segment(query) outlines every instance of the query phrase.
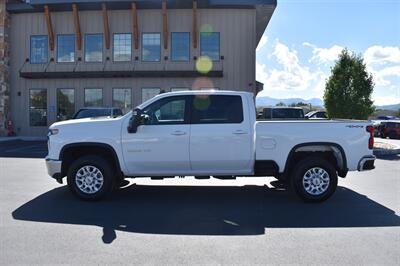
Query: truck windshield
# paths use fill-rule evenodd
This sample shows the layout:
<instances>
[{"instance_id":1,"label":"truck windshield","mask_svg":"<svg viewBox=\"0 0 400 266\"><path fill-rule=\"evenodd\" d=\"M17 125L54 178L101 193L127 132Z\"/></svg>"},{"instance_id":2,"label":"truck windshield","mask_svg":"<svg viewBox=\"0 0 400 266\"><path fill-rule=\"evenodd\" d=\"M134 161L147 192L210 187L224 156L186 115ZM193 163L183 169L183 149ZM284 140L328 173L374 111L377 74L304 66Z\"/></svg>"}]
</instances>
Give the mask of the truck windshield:
<instances>
[{"instance_id":1,"label":"truck windshield","mask_svg":"<svg viewBox=\"0 0 400 266\"><path fill-rule=\"evenodd\" d=\"M111 116L111 109L82 109L75 115L74 119L88 118L92 117Z\"/></svg>"}]
</instances>

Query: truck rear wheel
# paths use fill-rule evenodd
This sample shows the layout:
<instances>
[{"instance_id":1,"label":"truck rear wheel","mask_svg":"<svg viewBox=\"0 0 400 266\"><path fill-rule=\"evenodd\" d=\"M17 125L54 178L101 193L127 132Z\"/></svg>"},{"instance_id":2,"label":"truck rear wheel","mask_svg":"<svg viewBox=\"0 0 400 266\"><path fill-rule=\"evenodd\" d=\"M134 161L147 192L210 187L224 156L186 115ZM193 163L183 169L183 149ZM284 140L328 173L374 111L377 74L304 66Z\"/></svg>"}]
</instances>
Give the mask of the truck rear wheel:
<instances>
[{"instance_id":1,"label":"truck rear wheel","mask_svg":"<svg viewBox=\"0 0 400 266\"><path fill-rule=\"evenodd\" d=\"M321 202L326 200L335 192L337 185L338 180L337 175L335 167L329 162L325 160L321 159L317 157L309 157L298 162L295 167L291 180L292 187L298 196L305 201L312 202Z\"/></svg>"},{"instance_id":2,"label":"truck rear wheel","mask_svg":"<svg viewBox=\"0 0 400 266\"><path fill-rule=\"evenodd\" d=\"M89 155L79 158L73 162L69 168L67 176L67 182L71 191L81 199L94 201L95 200L99 200L103 198L112 191L114 181L112 169L107 161L98 156Z\"/></svg>"}]
</instances>

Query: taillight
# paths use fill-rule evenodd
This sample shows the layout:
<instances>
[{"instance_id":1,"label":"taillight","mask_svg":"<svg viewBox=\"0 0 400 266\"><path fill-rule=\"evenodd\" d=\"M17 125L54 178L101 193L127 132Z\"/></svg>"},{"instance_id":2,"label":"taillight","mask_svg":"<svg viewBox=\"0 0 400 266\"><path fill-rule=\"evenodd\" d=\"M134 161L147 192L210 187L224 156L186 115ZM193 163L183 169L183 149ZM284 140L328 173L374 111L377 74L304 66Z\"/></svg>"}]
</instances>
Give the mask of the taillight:
<instances>
[{"instance_id":1,"label":"taillight","mask_svg":"<svg viewBox=\"0 0 400 266\"><path fill-rule=\"evenodd\" d=\"M369 149L373 149L374 145L374 127L371 125L370 125L366 127L367 132L371 133L370 134L370 137L368 143L368 147Z\"/></svg>"}]
</instances>

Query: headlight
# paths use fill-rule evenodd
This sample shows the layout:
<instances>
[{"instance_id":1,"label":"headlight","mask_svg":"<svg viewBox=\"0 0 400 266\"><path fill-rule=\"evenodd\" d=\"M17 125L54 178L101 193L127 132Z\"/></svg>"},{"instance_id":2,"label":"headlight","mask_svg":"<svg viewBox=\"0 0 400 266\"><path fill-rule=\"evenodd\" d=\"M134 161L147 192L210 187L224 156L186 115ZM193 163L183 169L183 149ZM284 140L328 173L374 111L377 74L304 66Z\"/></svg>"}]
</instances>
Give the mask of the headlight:
<instances>
[{"instance_id":1,"label":"headlight","mask_svg":"<svg viewBox=\"0 0 400 266\"><path fill-rule=\"evenodd\" d=\"M53 128L55 129L49 129L48 132L47 136L49 137L53 135L57 135L59 133L59 129Z\"/></svg>"}]
</instances>

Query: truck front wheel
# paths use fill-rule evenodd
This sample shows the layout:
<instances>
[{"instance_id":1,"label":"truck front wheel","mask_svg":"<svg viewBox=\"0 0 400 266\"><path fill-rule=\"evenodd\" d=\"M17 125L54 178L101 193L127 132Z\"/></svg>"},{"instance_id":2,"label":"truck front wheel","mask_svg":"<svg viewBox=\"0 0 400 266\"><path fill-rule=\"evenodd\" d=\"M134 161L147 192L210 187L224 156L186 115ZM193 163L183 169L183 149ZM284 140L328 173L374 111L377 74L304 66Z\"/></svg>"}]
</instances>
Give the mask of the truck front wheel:
<instances>
[{"instance_id":1,"label":"truck front wheel","mask_svg":"<svg viewBox=\"0 0 400 266\"><path fill-rule=\"evenodd\" d=\"M298 162L295 167L291 181L293 189L299 197L305 201L312 202L321 202L326 200L335 192L337 185L338 179L336 170L334 166L329 162L325 160L321 159L317 157L309 157Z\"/></svg>"},{"instance_id":2,"label":"truck front wheel","mask_svg":"<svg viewBox=\"0 0 400 266\"><path fill-rule=\"evenodd\" d=\"M112 170L108 162L101 157L90 155L79 158L72 163L68 170L67 181L70 190L81 199L86 200L100 200L110 193L113 187L114 181Z\"/></svg>"}]
</instances>

